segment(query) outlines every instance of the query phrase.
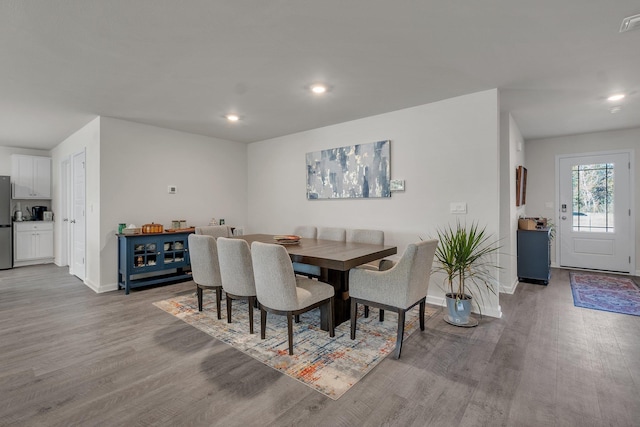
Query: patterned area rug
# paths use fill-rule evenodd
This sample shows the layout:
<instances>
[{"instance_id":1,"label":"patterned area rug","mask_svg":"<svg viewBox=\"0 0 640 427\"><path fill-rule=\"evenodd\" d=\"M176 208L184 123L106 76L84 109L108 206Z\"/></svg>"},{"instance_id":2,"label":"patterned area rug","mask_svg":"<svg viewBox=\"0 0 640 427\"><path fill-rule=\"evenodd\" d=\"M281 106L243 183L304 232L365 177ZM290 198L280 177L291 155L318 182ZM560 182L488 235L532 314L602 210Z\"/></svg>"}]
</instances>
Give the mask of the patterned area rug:
<instances>
[{"instance_id":1,"label":"patterned area rug","mask_svg":"<svg viewBox=\"0 0 640 427\"><path fill-rule=\"evenodd\" d=\"M202 312L198 312L195 294L182 296L154 303L154 305L217 339L226 343L259 361L291 377L336 400L395 349L397 328L397 314L385 311L385 322L379 322L378 309L371 309L369 318L365 320L361 311L358 316L356 339L350 340L350 321L344 322L335 329L335 338L330 338L328 332L320 329L320 311L316 309L302 315L300 323L294 323L294 356L288 356L287 325L285 316L268 314L265 340L260 340L260 310L254 310L254 335L249 334L248 309L245 301L233 301L233 323L226 323L226 309L224 295L222 303L222 319L217 319L215 312L215 301L210 297L205 297L205 305ZM407 313L405 327L405 339L418 328L418 307ZM435 314L439 308L426 306L426 319Z\"/></svg>"},{"instance_id":2,"label":"patterned area rug","mask_svg":"<svg viewBox=\"0 0 640 427\"><path fill-rule=\"evenodd\" d=\"M570 272L570 280L575 306L618 313L640 316L640 290L633 280L624 276L616 276L588 273L580 273Z\"/></svg>"}]
</instances>

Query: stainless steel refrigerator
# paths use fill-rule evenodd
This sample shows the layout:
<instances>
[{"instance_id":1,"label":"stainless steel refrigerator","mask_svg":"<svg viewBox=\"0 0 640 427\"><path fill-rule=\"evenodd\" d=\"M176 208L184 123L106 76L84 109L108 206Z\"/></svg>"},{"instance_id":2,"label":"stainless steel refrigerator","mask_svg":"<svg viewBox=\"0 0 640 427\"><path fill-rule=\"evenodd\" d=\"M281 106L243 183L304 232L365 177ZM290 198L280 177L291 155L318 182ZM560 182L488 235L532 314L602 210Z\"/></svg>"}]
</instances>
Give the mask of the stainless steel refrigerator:
<instances>
[{"instance_id":1,"label":"stainless steel refrigerator","mask_svg":"<svg viewBox=\"0 0 640 427\"><path fill-rule=\"evenodd\" d=\"M0 176L0 269L7 269L12 268L13 264L12 241L12 226L11 203L11 193L10 176Z\"/></svg>"}]
</instances>

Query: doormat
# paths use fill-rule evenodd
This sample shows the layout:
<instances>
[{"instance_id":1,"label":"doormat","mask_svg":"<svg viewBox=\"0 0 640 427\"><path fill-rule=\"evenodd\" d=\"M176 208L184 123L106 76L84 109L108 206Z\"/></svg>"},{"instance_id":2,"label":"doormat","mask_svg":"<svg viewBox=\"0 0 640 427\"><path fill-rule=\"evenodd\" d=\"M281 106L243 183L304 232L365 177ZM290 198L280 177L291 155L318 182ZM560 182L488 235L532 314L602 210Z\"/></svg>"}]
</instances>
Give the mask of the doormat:
<instances>
[{"instance_id":1,"label":"doormat","mask_svg":"<svg viewBox=\"0 0 640 427\"><path fill-rule=\"evenodd\" d=\"M222 299L222 319L217 319L214 297L205 298L203 312L198 312L196 295L185 295L157 302L154 305L215 338L224 342L263 363L295 379L335 400L339 398L395 349L397 328L397 313L386 311L384 323L379 321L378 310L372 309L368 318L364 319L360 304L357 324L356 339L350 340L350 321L345 322L335 328L335 337L330 339L328 331L320 330L320 310L315 309L301 315L299 323L294 323L294 355L288 355L287 325L286 317L269 313L267 318L266 339L260 340L260 309L254 309L254 334L249 334L248 309L246 301L233 300L232 324L226 323L226 298ZM417 306L406 314L405 339L418 328L419 311ZM426 306L425 320L435 314L440 308Z\"/></svg>"},{"instance_id":2,"label":"doormat","mask_svg":"<svg viewBox=\"0 0 640 427\"><path fill-rule=\"evenodd\" d=\"M633 280L624 276L616 276L588 273L582 273L570 272L570 280L575 306L580 307L604 311L640 316L640 290Z\"/></svg>"}]
</instances>

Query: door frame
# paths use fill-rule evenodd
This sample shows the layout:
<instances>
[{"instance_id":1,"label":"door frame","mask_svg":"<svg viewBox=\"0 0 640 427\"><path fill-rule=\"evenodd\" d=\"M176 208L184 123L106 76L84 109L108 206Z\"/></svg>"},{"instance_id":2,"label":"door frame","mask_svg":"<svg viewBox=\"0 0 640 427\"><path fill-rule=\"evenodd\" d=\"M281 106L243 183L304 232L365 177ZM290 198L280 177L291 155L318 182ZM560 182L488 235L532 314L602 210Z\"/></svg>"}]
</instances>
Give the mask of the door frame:
<instances>
[{"instance_id":1,"label":"door frame","mask_svg":"<svg viewBox=\"0 0 640 427\"><path fill-rule=\"evenodd\" d=\"M69 263L70 257L70 236L69 217L70 183L71 163L70 156L65 156L60 163L60 207L57 220L60 225L60 250L60 266L69 266L69 273L72 274Z\"/></svg>"},{"instance_id":2,"label":"door frame","mask_svg":"<svg viewBox=\"0 0 640 427\"><path fill-rule=\"evenodd\" d=\"M635 153L634 149L621 149L617 150L612 150L592 152L560 154L555 156L555 201L556 207L554 219L554 224L556 224L555 259L555 263L557 267L561 268L560 263L561 234L557 229L560 219L561 214L560 195L560 159L589 156L596 156L616 154L628 154L630 167L629 174L630 181L629 186L630 197L629 204L631 211L629 228L631 235L629 252L631 257L630 270L630 275L637 275L636 266L636 237L635 186ZM588 270L592 272L597 270Z\"/></svg>"},{"instance_id":3,"label":"door frame","mask_svg":"<svg viewBox=\"0 0 640 427\"><path fill-rule=\"evenodd\" d=\"M70 273L81 279L86 283L87 274L86 261L87 258L86 219L86 147L70 156L71 160L71 175L70 180L71 188L71 203L69 215L70 221L70 257L69 261ZM78 271L76 267L77 263L76 256L76 242L78 241L77 230L77 220L75 216L76 184L75 178L76 174L76 158L81 155L83 166L82 170L84 186L83 192L84 194L84 203L82 207L83 226L81 239L83 247L82 258L82 271Z\"/></svg>"}]
</instances>

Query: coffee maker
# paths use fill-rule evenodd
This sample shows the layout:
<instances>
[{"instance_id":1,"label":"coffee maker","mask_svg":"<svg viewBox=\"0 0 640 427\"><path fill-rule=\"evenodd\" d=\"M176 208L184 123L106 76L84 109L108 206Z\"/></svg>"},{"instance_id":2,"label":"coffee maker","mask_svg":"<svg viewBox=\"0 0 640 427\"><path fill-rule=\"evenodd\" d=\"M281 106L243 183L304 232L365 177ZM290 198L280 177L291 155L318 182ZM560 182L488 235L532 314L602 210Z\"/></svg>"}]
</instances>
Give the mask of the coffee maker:
<instances>
[{"instance_id":1,"label":"coffee maker","mask_svg":"<svg viewBox=\"0 0 640 427\"><path fill-rule=\"evenodd\" d=\"M32 220L36 220L41 221L44 219L44 212L48 210L46 206L34 206L31 208L32 214Z\"/></svg>"}]
</instances>

